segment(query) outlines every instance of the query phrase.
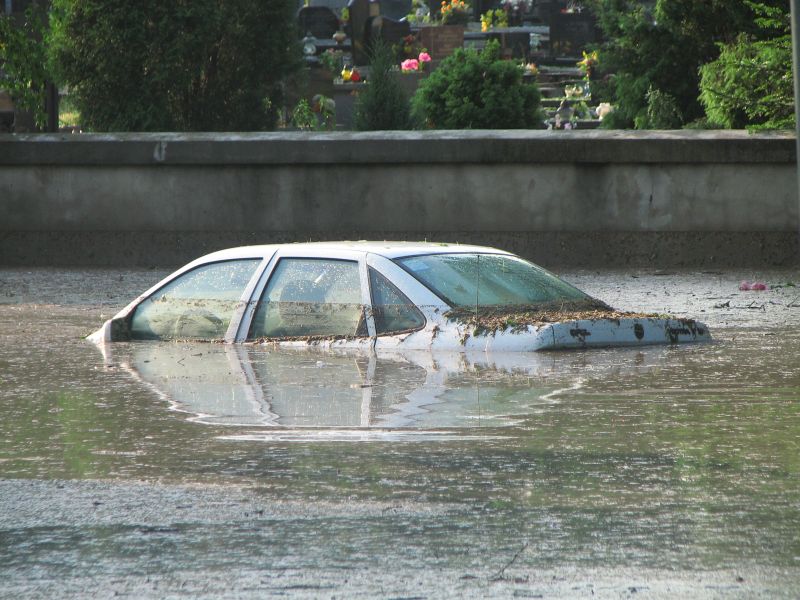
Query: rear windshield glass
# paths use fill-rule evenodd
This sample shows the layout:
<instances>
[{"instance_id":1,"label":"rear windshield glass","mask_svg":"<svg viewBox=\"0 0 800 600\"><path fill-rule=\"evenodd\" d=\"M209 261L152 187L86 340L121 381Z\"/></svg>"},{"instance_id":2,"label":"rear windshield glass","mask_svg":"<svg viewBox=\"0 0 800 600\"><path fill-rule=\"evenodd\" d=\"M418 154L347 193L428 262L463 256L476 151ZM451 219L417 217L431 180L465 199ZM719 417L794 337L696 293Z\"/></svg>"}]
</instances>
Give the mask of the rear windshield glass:
<instances>
[{"instance_id":1,"label":"rear windshield glass","mask_svg":"<svg viewBox=\"0 0 800 600\"><path fill-rule=\"evenodd\" d=\"M540 267L514 256L490 254L465 253L461 254L442 254L415 256L396 260L399 264L440 297L453 307L519 307L544 304L595 302L591 297Z\"/></svg>"}]
</instances>

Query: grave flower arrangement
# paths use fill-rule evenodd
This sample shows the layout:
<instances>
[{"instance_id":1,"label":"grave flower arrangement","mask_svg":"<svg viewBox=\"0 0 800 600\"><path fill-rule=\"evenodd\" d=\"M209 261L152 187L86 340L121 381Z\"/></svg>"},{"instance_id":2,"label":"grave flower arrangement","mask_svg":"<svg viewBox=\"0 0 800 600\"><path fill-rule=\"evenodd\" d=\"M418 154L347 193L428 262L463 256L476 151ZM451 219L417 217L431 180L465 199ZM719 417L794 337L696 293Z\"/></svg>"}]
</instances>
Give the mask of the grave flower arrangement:
<instances>
[{"instance_id":1,"label":"grave flower arrangement","mask_svg":"<svg viewBox=\"0 0 800 600\"><path fill-rule=\"evenodd\" d=\"M469 22L471 14L471 5L464 0L443 0L441 4L440 13L440 20L442 25L464 25Z\"/></svg>"},{"instance_id":2,"label":"grave flower arrangement","mask_svg":"<svg viewBox=\"0 0 800 600\"><path fill-rule=\"evenodd\" d=\"M431 57L426 51L421 51L417 58L412 58L402 61L400 66L403 73L407 73L423 71L426 64L431 62Z\"/></svg>"},{"instance_id":3,"label":"grave flower arrangement","mask_svg":"<svg viewBox=\"0 0 800 600\"><path fill-rule=\"evenodd\" d=\"M565 7L561 8L561 13L570 14L577 13L581 13L584 9L582 2L575 0L568 0Z\"/></svg>"},{"instance_id":4,"label":"grave flower arrangement","mask_svg":"<svg viewBox=\"0 0 800 600\"><path fill-rule=\"evenodd\" d=\"M397 61L401 62L407 59L415 59L420 60L419 55L423 53L427 54L428 52L426 48L418 41L417 36L413 34L406 35L399 44L392 46L392 50L395 56Z\"/></svg>"},{"instance_id":5,"label":"grave flower arrangement","mask_svg":"<svg viewBox=\"0 0 800 600\"><path fill-rule=\"evenodd\" d=\"M534 63L524 62L524 61L520 64L524 74L534 77L538 76L539 72L538 66Z\"/></svg>"},{"instance_id":6,"label":"grave flower arrangement","mask_svg":"<svg viewBox=\"0 0 800 600\"><path fill-rule=\"evenodd\" d=\"M585 51L582 52L583 56L582 60L577 63L577 65L583 74L586 80L590 79L595 68L599 63L599 58L597 50L593 50L590 54Z\"/></svg>"},{"instance_id":7,"label":"grave flower arrangement","mask_svg":"<svg viewBox=\"0 0 800 600\"><path fill-rule=\"evenodd\" d=\"M319 60L323 67L330 72L334 76L342 70L343 66L343 60L344 54L342 50L334 49L330 48L319 56Z\"/></svg>"},{"instance_id":8,"label":"grave flower arrangement","mask_svg":"<svg viewBox=\"0 0 800 600\"><path fill-rule=\"evenodd\" d=\"M496 9L492 10L490 9L480 17L481 25L481 31L486 32L496 27L508 27L508 19L506 11L502 9Z\"/></svg>"},{"instance_id":9,"label":"grave flower arrangement","mask_svg":"<svg viewBox=\"0 0 800 600\"><path fill-rule=\"evenodd\" d=\"M359 83L363 79L359 71L354 67L345 66L341 72L341 78L343 82Z\"/></svg>"}]
</instances>

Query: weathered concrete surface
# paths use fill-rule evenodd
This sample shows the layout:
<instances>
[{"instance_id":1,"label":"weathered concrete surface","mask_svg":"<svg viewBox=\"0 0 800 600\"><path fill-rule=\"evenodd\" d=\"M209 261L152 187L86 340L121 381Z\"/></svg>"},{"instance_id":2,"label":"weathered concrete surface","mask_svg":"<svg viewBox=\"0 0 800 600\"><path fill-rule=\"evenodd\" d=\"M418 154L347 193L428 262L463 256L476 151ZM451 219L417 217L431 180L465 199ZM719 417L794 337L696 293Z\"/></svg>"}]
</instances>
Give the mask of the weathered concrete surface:
<instances>
[{"instance_id":1,"label":"weathered concrete surface","mask_svg":"<svg viewBox=\"0 0 800 600\"><path fill-rule=\"evenodd\" d=\"M327 239L429 239L490 244L511 249L546 265L790 265L797 259L797 192L793 135L735 132L635 132L453 131L309 134L157 134L0 136L0 265L169 265L184 262L200 253L236 244Z\"/></svg>"}]
</instances>

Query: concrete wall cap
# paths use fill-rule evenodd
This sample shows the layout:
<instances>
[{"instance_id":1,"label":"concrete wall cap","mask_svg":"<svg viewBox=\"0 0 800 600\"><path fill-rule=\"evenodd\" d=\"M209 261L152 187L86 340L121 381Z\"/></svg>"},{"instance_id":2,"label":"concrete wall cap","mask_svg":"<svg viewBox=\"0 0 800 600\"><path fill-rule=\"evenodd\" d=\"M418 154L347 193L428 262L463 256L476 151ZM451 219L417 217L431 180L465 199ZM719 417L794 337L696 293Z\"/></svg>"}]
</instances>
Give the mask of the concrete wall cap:
<instances>
[{"instance_id":1,"label":"concrete wall cap","mask_svg":"<svg viewBox=\"0 0 800 600\"><path fill-rule=\"evenodd\" d=\"M561 163L577 164L628 163L674 163L695 164L744 163L794 163L796 154L794 133L790 132L751 133L738 130L704 130L652 131L605 130L559 132L536 130L446 130L442 131L342 132L148 133L62 134L0 134L0 165L72 165L76 166L185 165L392 164L399 166L414 164L520 164Z\"/></svg>"}]
</instances>

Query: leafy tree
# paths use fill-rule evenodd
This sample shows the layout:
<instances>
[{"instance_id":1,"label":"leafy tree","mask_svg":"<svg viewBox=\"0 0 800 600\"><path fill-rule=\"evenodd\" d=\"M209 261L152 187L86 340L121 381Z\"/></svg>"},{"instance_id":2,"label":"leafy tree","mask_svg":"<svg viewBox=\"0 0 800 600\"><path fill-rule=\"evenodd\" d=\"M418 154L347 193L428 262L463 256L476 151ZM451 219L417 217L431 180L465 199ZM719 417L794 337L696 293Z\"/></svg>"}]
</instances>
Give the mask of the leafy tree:
<instances>
[{"instance_id":1,"label":"leafy tree","mask_svg":"<svg viewBox=\"0 0 800 600\"><path fill-rule=\"evenodd\" d=\"M0 15L0 67L4 75L0 81L0 87L8 90L18 110L31 111L37 127L45 127L47 119L45 105L46 83L51 79L47 66L46 47L42 39L46 32L47 15L37 4L31 4L25 12L24 20L18 25L11 15Z\"/></svg>"},{"instance_id":2,"label":"leafy tree","mask_svg":"<svg viewBox=\"0 0 800 600\"><path fill-rule=\"evenodd\" d=\"M299 67L299 54L292 24L294 3L289 0L177 0L166 2L159 0L54 0L52 45L54 62L61 81L69 85L86 127L97 131L180 130L260 130L274 127L282 100L282 81Z\"/></svg>"},{"instance_id":3,"label":"leafy tree","mask_svg":"<svg viewBox=\"0 0 800 600\"><path fill-rule=\"evenodd\" d=\"M379 40L374 43L370 53L370 75L365 88L359 95L356 105L353 124L355 129L360 131L379 130L403 130L411 128L409 99L397 79L400 75L395 69L394 51L388 45Z\"/></svg>"},{"instance_id":4,"label":"leafy tree","mask_svg":"<svg viewBox=\"0 0 800 600\"><path fill-rule=\"evenodd\" d=\"M743 33L731 44L721 45L721 52L718 59L701 67L700 98L709 120L728 128L756 127L761 128L794 128L794 97L792 73L792 48L789 13L787 9L752 3L752 7L758 16L758 24L775 35L771 39L757 40Z\"/></svg>"},{"instance_id":5,"label":"leafy tree","mask_svg":"<svg viewBox=\"0 0 800 600\"><path fill-rule=\"evenodd\" d=\"M716 59L720 52L719 44L733 43L740 34L763 35L763 26L754 17L749 0L660 0L646 5L635 0L593 0L592 5L605 39L600 48L600 68L610 76L606 90L617 109L604 122L604 126L645 128L654 127L649 115L659 112L658 107L648 107L648 97L654 101L672 103L685 124L705 116L699 99L699 67ZM773 6L786 0L767 0Z\"/></svg>"},{"instance_id":6,"label":"leafy tree","mask_svg":"<svg viewBox=\"0 0 800 600\"><path fill-rule=\"evenodd\" d=\"M681 127L683 123L682 115L677 103L673 97L665 93L651 87L646 96L647 104L646 116L648 125L655 129L677 129Z\"/></svg>"},{"instance_id":7,"label":"leafy tree","mask_svg":"<svg viewBox=\"0 0 800 600\"><path fill-rule=\"evenodd\" d=\"M441 64L420 86L412 101L412 108L415 118L426 127L441 129L498 129L535 128L541 126L540 93L536 84L524 82L522 70L515 62L500 60L500 44L493 40L487 44L481 54L471 49L458 49Z\"/></svg>"}]
</instances>

